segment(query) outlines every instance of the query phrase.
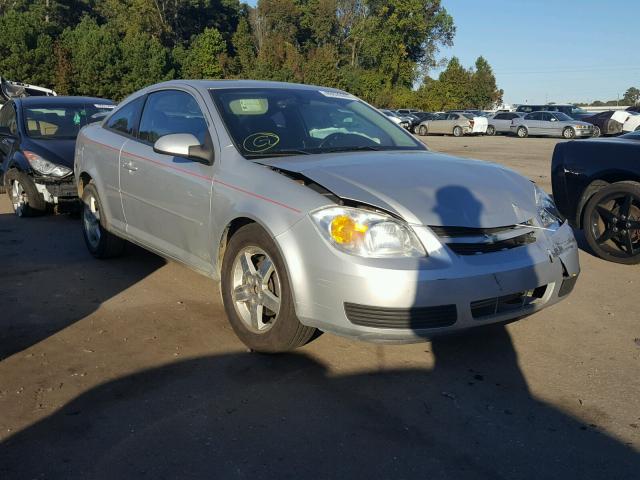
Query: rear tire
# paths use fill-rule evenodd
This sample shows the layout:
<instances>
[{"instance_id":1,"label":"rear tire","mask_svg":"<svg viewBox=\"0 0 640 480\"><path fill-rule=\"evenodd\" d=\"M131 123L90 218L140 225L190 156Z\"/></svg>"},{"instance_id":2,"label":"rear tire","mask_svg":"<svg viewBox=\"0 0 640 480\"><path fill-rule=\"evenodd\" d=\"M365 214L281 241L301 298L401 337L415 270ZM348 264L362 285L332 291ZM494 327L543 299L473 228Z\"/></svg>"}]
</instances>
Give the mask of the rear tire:
<instances>
[{"instance_id":1,"label":"rear tire","mask_svg":"<svg viewBox=\"0 0 640 480\"><path fill-rule=\"evenodd\" d=\"M425 126L427 125L420 125L418 128L418 134L421 136L426 136L428 133L428 128Z\"/></svg>"},{"instance_id":2,"label":"rear tire","mask_svg":"<svg viewBox=\"0 0 640 480\"><path fill-rule=\"evenodd\" d=\"M279 353L289 351L306 344L313 339L317 329L301 324L296 315L291 287L283 259L275 243L267 232L257 224L253 223L243 227L232 236L224 254L221 275L221 290L224 307L232 328L241 341L252 350L264 353Z\"/></svg>"},{"instance_id":3,"label":"rear tire","mask_svg":"<svg viewBox=\"0 0 640 480\"><path fill-rule=\"evenodd\" d=\"M47 205L42 196L37 189L35 183L31 177L25 173L13 168L8 171L5 176L5 184L6 192L10 200L15 214L19 217L31 217L41 215L46 213Z\"/></svg>"},{"instance_id":4,"label":"rear tire","mask_svg":"<svg viewBox=\"0 0 640 480\"><path fill-rule=\"evenodd\" d=\"M492 125L487 126L486 135L490 136L494 136L496 134L496 130L494 126Z\"/></svg>"},{"instance_id":5,"label":"rear tire","mask_svg":"<svg viewBox=\"0 0 640 480\"><path fill-rule=\"evenodd\" d=\"M593 131L593 138L597 138L601 136L601 130L598 126L594 126Z\"/></svg>"},{"instance_id":6,"label":"rear tire","mask_svg":"<svg viewBox=\"0 0 640 480\"><path fill-rule=\"evenodd\" d=\"M101 203L95 185L91 183L84 187L82 198L82 228L84 240L89 251L94 257L101 259L113 258L119 256L123 253L126 242L121 238L109 232L105 227L105 221Z\"/></svg>"},{"instance_id":7,"label":"rear tire","mask_svg":"<svg viewBox=\"0 0 640 480\"><path fill-rule=\"evenodd\" d=\"M516 133L519 138L527 138L528 136L528 131L526 127L522 126L520 128L519 126L516 132Z\"/></svg>"},{"instance_id":8,"label":"rear tire","mask_svg":"<svg viewBox=\"0 0 640 480\"><path fill-rule=\"evenodd\" d=\"M464 132L462 128L463 127L457 126L453 128L453 136L456 137L460 137L464 135Z\"/></svg>"}]
</instances>

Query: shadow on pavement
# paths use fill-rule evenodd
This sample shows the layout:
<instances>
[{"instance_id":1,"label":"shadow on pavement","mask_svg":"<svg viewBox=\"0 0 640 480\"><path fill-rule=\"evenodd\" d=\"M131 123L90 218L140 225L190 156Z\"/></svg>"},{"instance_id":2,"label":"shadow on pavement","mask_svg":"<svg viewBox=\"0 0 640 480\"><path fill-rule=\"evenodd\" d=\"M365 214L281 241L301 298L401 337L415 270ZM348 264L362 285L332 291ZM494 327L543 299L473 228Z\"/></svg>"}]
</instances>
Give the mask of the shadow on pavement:
<instances>
[{"instance_id":1,"label":"shadow on pavement","mask_svg":"<svg viewBox=\"0 0 640 480\"><path fill-rule=\"evenodd\" d=\"M144 278L166 263L163 259L132 245L127 246L133 253L122 258L99 262L89 254L83 240L79 221L63 216L48 216L21 219L12 214L0 214L0 361L42 340L94 312L101 304Z\"/></svg>"},{"instance_id":2,"label":"shadow on pavement","mask_svg":"<svg viewBox=\"0 0 640 480\"><path fill-rule=\"evenodd\" d=\"M198 358L148 370L101 385L76 398L51 416L7 439L0 447L0 475L4 478L94 478L410 478L449 479L635 479L640 468L640 457L631 448L531 397L520 371L509 337L503 328L441 340L436 347L437 363L433 371L415 369L328 376L326 367L303 353L278 356L239 354Z\"/></svg>"}]
</instances>

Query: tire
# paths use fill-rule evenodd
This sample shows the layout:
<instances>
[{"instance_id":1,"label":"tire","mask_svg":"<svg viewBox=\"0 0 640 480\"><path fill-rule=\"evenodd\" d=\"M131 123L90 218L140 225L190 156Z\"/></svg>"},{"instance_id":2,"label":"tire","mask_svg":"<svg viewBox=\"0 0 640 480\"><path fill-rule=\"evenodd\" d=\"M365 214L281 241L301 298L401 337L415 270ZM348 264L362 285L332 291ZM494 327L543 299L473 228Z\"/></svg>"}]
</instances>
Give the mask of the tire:
<instances>
[{"instance_id":1,"label":"tire","mask_svg":"<svg viewBox=\"0 0 640 480\"><path fill-rule=\"evenodd\" d=\"M426 125L420 125L418 128L418 134L421 136L426 136L428 133L428 129Z\"/></svg>"},{"instance_id":2,"label":"tire","mask_svg":"<svg viewBox=\"0 0 640 480\"><path fill-rule=\"evenodd\" d=\"M459 126L455 126L453 130L453 136L456 137L462 137L464 134L463 128Z\"/></svg>"},{"instance_id":3,"label":"tire","mask_svg":"<svg viewBox=\"0 0 640 480\"><path fill-rule=\"evenodd\" d=\"M85 243L90 253L95 257L101 259L113 258L119 256L123 253L126 241L108 231L105 227L105 221L104 216L100 214L103 210L95 185L90 183L84 187L82 198L82 230Z\"/></svg>"},{"instance_id":4,"label":"tire","mask_svg":"<svg viewBox=\"0 0 640 480\"><path fill-rule=\"evenodd\" d=\"M228 319L234 331L241 341L251 350L264 353L277 353L286 352L306 344L314 337L317 329L302 325L296 315L291 287L283 259L275 243L267 232L256 223L243 226L231 238L224 254L221 275L221 289L223 302ZM272 305L278 306L278 311L269 309L266 302L270 297ZM260 274L261 268L265 270L268 261L273 268L268 268L265 275Z\"/></svg>"},{"instance_id":5,"label":"tire","mask_svg":"<svg viewBox=\"0 0 640 480\"><path fill-rule=\"evenodd\" d=\"M599 127L594 125L592 138L597 138L601 136L602 133L600 128Z\"/></svg>"},{"instance_id":6,"label":"tire","mask_svg":"<svg viewBox=\"0 0 640 480\"><path fill-rule=\"evenodd\" d=\"M13 168L8 171L5 176L5 188L10 200L15 214L19 217L31 217L41 215L46 213L47 205L42 196L37 189L35 183L31 177L25 173Z\"/></svg>"},{"instance_id":7,"label":"tire","mask_svg":"<svg viewBox=\"0 0 640 480\"><path fill-rule=\"evenodd\" d=\"M574 129L570 127L566 127L562 132L562 137L569 140L575 138L576 134Z\"/></svg>"},{"instance_id":8,"label":"tire","mask_svg":"<svg viewBox=\"0 0 640 480\"><path fill-rule=\"evenodd\" d=\"M617 263L630 265L640 263L640 183L623 181L611 184L601 189L590 198L585 207L583 214L583 229L586 241L597 256L605 260ZM629 200L628 209L625 203Z\"/></svg>"},{"instance_id":9,"label":"tire","mask_svg":"<svg viewBox=\"0 0 640 480\"><path fill-rule=\"evenodd\" d=\"M527 128L523 126L521 126L517 128L516 135L520 138L527 138L529 134Z\"/></svg>"},{"instance_id":10,"label":"tire","mask_svg":"<svg viewBox=\"0 0 640 480\"><path fill-rule=\"evenodd\" d=\"M486 133L487 136L493 136L496 134L496 130L494 126L493 125L489 125L487 128Z\"/></svg>"}]
</instances>

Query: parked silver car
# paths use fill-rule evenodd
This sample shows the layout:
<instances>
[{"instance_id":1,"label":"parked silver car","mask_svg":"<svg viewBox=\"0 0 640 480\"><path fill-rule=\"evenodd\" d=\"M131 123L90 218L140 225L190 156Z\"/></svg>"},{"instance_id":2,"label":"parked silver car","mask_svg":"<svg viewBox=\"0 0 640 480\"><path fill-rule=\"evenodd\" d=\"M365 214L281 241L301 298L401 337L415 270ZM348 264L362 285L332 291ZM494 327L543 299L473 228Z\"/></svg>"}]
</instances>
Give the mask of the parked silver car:
<instances>
[{"instance_id":1,"label":"parked silver car","mask_svg":"<svg viewBox=\"0 0 640 480\"><path fill-rule=\"evenodd\" d=\"M448 112L439 114L433 119L422 121L416 128L418 134L422 136L430 134L448 134L456 137L460 137L467 134L485 134L487 126L487 119L483 117L479 117L469 113Z\"/></svg>"},{"instance_id":2,"label":"parked silver car","mask_svg":"<svg viewBox=\"0 0 640 480\"><path fill-rule=\"evenodd\" d=\"M560 220L550 197L525 178L501 166L429 152L424 145L373 108L348 93L327 88L269 82L241 81L173 81L149 87L130 96L102 123L83 128L76 146L75 175L84 206L82 226L87 247L94 256L103 258L121 254L126 239L220 281L223 304L235 333L252 349L269 352L287 351L313 339L318 329L367 340L408 343L434 335L520 318L559 301L571 291L579 272L577 248L571 228Z\"/></svg>"},{"instance_id":3,"label":"parked silver car","mask_svg":"<svg viewBox=\"0 0 640 480\"><path fill-rule=\"evenodd\" d=\"M585 122L575 120L561 112L538 111L530 113L521 118L517 118L513 119L510 128L512 133L516 134L519 138L524 138L530 135L541 136L553 136L568 139L587 137L592 137L594 133L593 125Z\"/></svg>"},{"instance_id":4,"label":"parked silver car","mask_svg":"<svg viewBox=\"0 0 640 480\"><path fill-rule=\"evenodd\" d=\"M489 137L497 134L511 133L512 120L519 118L525 115L524 113L510 112L499 112L489 117L488 118L488 124L486 133Z\"/></svg>"}]
</instances>

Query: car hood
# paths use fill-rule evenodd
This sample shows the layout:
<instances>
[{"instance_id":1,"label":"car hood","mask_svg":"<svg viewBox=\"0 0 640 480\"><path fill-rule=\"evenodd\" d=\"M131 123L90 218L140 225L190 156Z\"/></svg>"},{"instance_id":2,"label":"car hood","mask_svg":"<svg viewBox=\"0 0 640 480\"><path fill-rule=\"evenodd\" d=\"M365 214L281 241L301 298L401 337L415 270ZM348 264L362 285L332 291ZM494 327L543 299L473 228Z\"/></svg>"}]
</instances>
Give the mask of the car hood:
<instances>
[{"instance_id":1,"label":"car hood","mask_svg":"<svg viewBox=\"0 0 640 480\"><path fill-rule=\"evenodd\" d=\"M29 138L27 141L23 141L21 147L24 150L30 150L47 160L56 164L64 166L73 169L75 147L76 139L52 139L42 140Z\"/></svg>"},{"instance_id":2,"label":"car hood","mask_svg":"<svg viewBox=\"0 0 640 480\"><path fill-rule=\"evenodd\" d=\"M389 152L343 153L261 159L260 164L287 171L301 174L342 198L377 207L399 215L410 223L435 226L458 226L478 228L487 228L511 225L527 221L534 217L536 210L533 184L527 179L504 167L484 161L465 159L429 152Z\"/></svg>"}]
</instances>

